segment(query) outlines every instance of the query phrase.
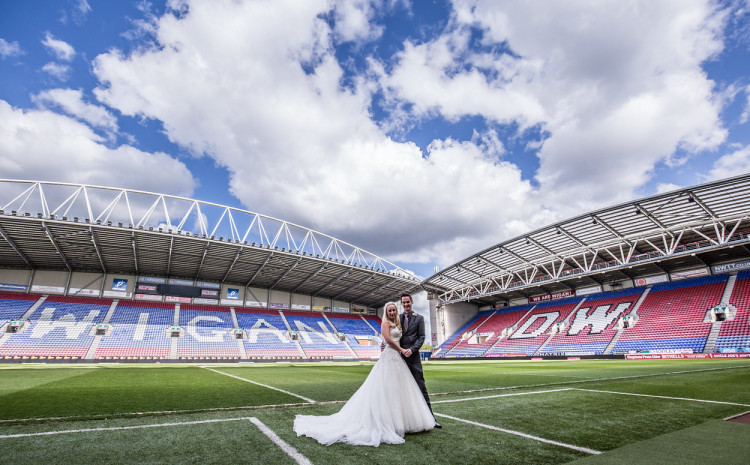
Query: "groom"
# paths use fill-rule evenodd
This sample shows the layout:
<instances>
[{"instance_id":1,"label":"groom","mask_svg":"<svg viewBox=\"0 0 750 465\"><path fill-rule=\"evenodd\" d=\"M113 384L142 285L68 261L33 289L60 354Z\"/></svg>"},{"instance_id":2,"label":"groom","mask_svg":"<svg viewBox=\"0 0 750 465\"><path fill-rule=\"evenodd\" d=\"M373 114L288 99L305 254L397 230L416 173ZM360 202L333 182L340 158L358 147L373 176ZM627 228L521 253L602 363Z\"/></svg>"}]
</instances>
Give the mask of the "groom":
<instances>
[{"instance_id":1,"label":"groom","mask_svg":"<svg viewBox=\"0 0 750 465\"><path fill-rule=\"evenodd\" d=\"M401 302L404 312L400 315L400 319L403 333L400 342L401 347L407 350L403 356L410 371L420 389L427 404L432 412L428 393L425 384L419 351L425 340L425 328L424 319L421 315L414 313L412 307L413 302L411 294L405 292L401 296ZM436 421L435 428L442 428L442 426Z\"/></svg>"}]
</instances>

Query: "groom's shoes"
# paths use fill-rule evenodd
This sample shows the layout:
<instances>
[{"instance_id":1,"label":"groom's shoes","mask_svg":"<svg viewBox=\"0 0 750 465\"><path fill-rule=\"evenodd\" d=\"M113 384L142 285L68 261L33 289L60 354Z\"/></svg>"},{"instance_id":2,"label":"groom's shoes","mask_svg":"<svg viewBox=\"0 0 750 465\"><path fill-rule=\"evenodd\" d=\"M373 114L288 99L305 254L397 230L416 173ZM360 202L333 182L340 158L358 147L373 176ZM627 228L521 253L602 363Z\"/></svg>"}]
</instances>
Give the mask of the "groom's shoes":
<instances>
[{"instance_id":1,"label":"groom's shoes","mask_svg":"<svg viewBox=\"0 0 750 465\"><path fill-rule=\"evenodd\" d=\"M435 428L441 429L442 427L442 425L440 423L436 422L435 423Z\"/></svg>"}]
</instances>

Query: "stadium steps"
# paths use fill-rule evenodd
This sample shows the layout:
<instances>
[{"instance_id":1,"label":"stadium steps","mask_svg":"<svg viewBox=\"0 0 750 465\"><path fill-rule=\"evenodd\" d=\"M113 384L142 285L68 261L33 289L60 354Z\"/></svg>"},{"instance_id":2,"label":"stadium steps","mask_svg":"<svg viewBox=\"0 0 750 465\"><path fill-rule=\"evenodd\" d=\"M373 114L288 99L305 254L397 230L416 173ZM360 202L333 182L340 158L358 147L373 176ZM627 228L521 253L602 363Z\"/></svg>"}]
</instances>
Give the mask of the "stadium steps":
<instances>
[{"instance_id":1,"label":"stadium steps","mask_svg":"<svg viewBox=\"0 0 750 465\"><path fill-rule=\"evenodd\" d=\"M246 349L244 343L244 335L243 338L236 340L240 354L240 359L248 359ZM234 307L230 307L230 312L233 324L235 329L240 329L240 327L236 315Z\"/></svg>"},{"instance_id":2,"label":"stadium steps","mask_svg":"<svg viewBox=\"0 0 750 465\"><path fill-rule=\"evenodd\" d=\"M110 305L109 309L102 322L102 323L106 324L110 324L109 323L117 305L119 303L119 299L114 299Z\"/></svg>"},{"instance_id":3,"label":"stadium steps","mask_svg":"<svg viewBox=\"0 0 750 465\"><path fill-rule=\"evenodd\" d=\"M299 340L298 340L297 340L291 342L294 342L297 348L297 349L301 356L301 358L307 359L309 358L305 352ZM279 310L280 315L283 320L287 330L291 330L291 326L288 321L283 311Z\"/></svg>"},{"instance_id":4,"label":"stadium steps","mask_svg":"<svg viewBox=\"0 0 750 465\"><path fill-rule=\"evenodd\" d=\"M603 354L609 355L612 351L625 329L626 328L620 328L614 336L603 352ZM636 302L632 309L627 315L637 315L637 310L645 299L649 292L652 287L647 287Z\"/></svg>"},{"instance_id":5,"label":"stadium steps","mask_svg":"<svg viewBox=\"0 0 750 465\"><path fill-rule=\"evenodd\" d=\"M712 326L704 347L703 353L713 353L715 349L716 342L721 328L722 321L717 321L713 323L712 322Z\"/></svg>"},{"instance_id":6,"label":"stadium steps","mask_svg":"<svg viewBox=\"0 0 750 465\"><path fill-rule=\"evenodd\" d=\"M722 321L717 321L712 323L711 329L707 338L703 351L703 353L713 353L716 347L716 343L722 326ZM729 303L731 298L737 278L737 273L729 275L724 292L721 299L721 303Z\"/></svg>"},{"instance_id":7,"label":"stadium steps","mask_svg":"<svg viewBox=\"0 0 750 465\"><path fill-rule=\"evenodd\" d=\"M342 341L351 354L353 358L358 358L358 356L351 346L350 345L347 338L346 340ZM333 323L323 311L322 313L323 317L334 330L335 332L339 331Z\"/></svg>"},{"instance_id":8,"label":"stadium steps","mask_svg":"<svg viewBox=\"0 0 750 465\"><path fill-rule=\"evenodd\" d=\"M28 320L32 314L36 311L38 307L44 303L48 296L49 295L42 295L24 314L21 318L23 320Z\"/></svg>"},{"instance_id":9,"label":"stadium steps","mask_svg":"<svg viewBox=\"0 0 750 465\"><path fill-rule=\"evenodd\" d=\"M373 326L370 321L363 317L365 316L360 315L360 318L372 328L376 336L379 336L380 332L379 330L374 327Z\"/></svg>"},{"instance_id":10,"label":"stadium steps","mask_svg":"<svg viewBox=\"0 0 750 465\"><path fill-rule=\"evenodd\" d=\"M486 316L474 329L475 332L480 332L479 330L482 325L488 321L491 317L497 313L497 311L494 311Z\"/></svg>"},{"instance_id":11,"label":"stadium steps","mask_svg":"<svg viewBox=\"0 0 750 465\"><path fill-rule=\"evenodd\" d=\"M563 322L565 326L565 328L569 327L569 321L574 314L576 313L581 306L586 300L585 296L567 315ZM557 333L551 333L544 343L539 346L539 348L535 351L533 355L536 356L542 353L543 350L556 334Z\"/></svg>"},{"instance_id":12,"label":"stadium steps","mask_svg":"<svg viewBox=\"0 0 750 465\"><path fill-rule=\"evenodd\" d=\"M48 295L43 295L21 316L20 320L28 321L29 318L34 312L46 299ZM6 340L10 337L12 333L0 333L0 346L2 346Z\"/></svg>"},{"instance_id":13,"label":"stadium steps","mask_svg":"<svg viewBox=\"0 0 750 465\"><path fill-rule=\"evenodd\" d=\"M170 359L174 360L178 360L178 348L179 338L175 337L172 337L171 340L170 355ZM172 326L179 326L180 303L175 304L174 316Z\"/></svg>"},{"instance_id":14,"label":"stadium steps","mask_svg":"<svg viewBox=\"0 0 750 465\"><path fill-rule=\"evenodd\" d=\"M737 273L731 274L728 278L724 292L721 299L722 303L730 302L731 296L734 289L735 283L737 279Z\"/></svg>"},{"instance_id":15,"label":"stadium steps","mask_svg":"<svg viewBox=\"0 0 750 465\"><path fill-rule=\"evenodd\" d=\"M94 339L85 356L84 355L84 359L92 360L95 358L95 354L97 350L103 335L95 335ZM119 301L118 299L114 299L111 303L107 313L102 321L103 324L108 324L112 316Z\"/></svg>"},{"instance_id":16,"label":"stadium steps","mask_svg":"<svg viewBox=\"0 0 750 465\"><path fill-rule=\"evenodd\" d=\"M524 314L524 315L519 318L513 325L510 326L515 327L517 327L513 330L514 332L517 328L518 322L522 321L532 312L533 312L537 305L532 305ZM485 351L485 355L488 353L503 340L503 336L498 336L497 340Z\"/></svg>"}]
</instances>

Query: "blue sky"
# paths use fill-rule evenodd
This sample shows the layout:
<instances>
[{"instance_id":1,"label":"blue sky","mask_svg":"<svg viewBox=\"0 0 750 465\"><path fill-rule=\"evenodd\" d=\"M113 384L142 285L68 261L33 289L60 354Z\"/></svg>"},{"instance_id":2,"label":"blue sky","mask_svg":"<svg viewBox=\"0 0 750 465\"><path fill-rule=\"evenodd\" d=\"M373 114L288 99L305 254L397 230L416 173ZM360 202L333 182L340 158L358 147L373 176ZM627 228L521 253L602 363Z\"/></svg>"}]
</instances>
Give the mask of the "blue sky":
<instances>
[{"instance_id":1,"label":"blue sky","mask_svg":"<svg viewBox=\"0 0 750 465\"><path fill-rule=\"evenodd\" d=\"M502 240L584 212L652 194L748 172L750 164L750 1L504 1L312 0L255 2L35 0L1 2L0 20L0 178L77 182L169 193L244 208L310 227L362 247L422 276Z\"/></svg>"}]
</instances>

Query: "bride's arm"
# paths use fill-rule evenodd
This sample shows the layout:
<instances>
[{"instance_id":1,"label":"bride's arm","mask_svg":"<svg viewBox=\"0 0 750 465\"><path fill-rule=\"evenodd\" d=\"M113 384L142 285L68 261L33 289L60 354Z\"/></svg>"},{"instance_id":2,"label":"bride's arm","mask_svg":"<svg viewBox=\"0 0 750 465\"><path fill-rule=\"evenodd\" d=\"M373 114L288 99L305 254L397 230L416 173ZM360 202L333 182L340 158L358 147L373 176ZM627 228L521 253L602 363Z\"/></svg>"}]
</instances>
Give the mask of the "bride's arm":
<instances>
[{"instance_id":1,"label":"bride's arm","mask_svg":"<svg viewBox=\"0 0 750 465\"><path fill-rule=\"evenodd\" d=\"M400 353L404 353L405 349L401 348L399 344L395 341L393 339L390 334L390 326L387 321L383 318L381 325L381 333L386 343L392 347Z\"/></svg>"}]
</instances>

